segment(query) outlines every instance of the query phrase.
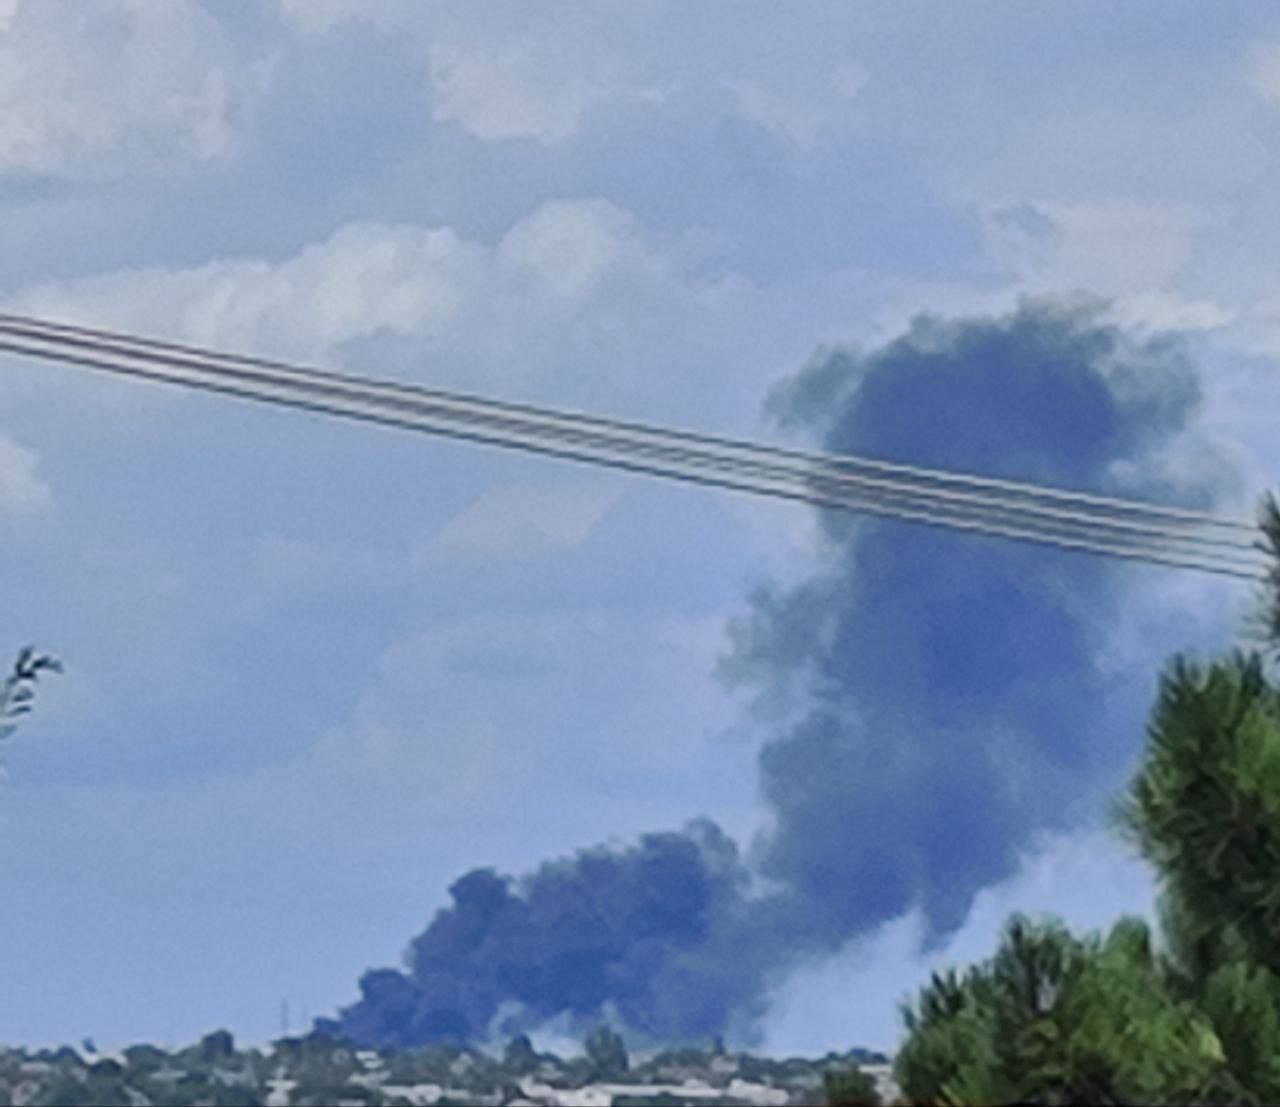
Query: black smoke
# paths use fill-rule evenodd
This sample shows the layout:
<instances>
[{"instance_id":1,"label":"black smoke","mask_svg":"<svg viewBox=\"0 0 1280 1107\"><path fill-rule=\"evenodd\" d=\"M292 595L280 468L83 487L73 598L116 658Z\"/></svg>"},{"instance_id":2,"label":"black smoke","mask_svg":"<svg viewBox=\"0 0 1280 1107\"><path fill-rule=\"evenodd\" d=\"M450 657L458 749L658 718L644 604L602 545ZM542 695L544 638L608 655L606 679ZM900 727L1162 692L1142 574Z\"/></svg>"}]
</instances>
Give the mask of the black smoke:
<instances>
[{"instance_id":1,"label":"black smoke","mask_svg":"<svg viewBox=\"0 0 1280 1107\"><path fill-rule=\"evenodd\" d=\"M766 744L760 757L761 790L777 824L758 852L761 872L788 887L793 909L815 939L837 943L919 905L934 940L961 924L977 891L1009 875L1034 832L1077 822L1122 771L1140 736L1147 690L1129 673L1107 675L1098 658L1136 569L1076 553L832 513L824 517L827 569L797 587L756 596L753 614L735 627L736 650L728 665L773 692L785 689L794 706L790 726ZM1203 503L1201 495L1155 477L1154 454L1188 427L1199 398L1196 374L1176 346L1165 339L1136 343L1089 311L1040 303L1002 319L920 320L901 339L863 356L843 352L821 358L774 395L779 416L817 433L826 449L1075 489Z\"/></svg>"},{"instance_id":2,"label":"black smoke","mask_svg":"<svg viewBox=\"0 0 1280 1107\"><path fill-rule=\"evenodd\" d=\"M637 1032L655 1040L683 1040L724 1024L757 1001L760 983L730 963L724 943L740 930L746 875L733 842L710 821L699 819L680 832L645 835L632 849L587 849L571 859L549 862L517 881L483 868L471 871L450 886L451 904L408 947L406 973L384 968L361 978L361 1000L336 1020L318 1020L318 1029L370 1044L408 1046L436 1040L484 1038L493 1032L514 1033L560 1017L583 1028L606 1010Z\"/></svg>"},{"instance_id":3,"label":"black smoke","mask_svg":"<svg viewBox=\"0 0 1280 1107\"><path fill-rule=\"evenodd\" d=\"M978 891L1010 875L1036 833L1079 823L1118 782L1141 736L1147 674L1107 673L1098 658L1134 574L1147 571L1087 556L890 521L824 513L822 569L795 587L763 590L733 627L725 671L768 703L776 730L760 751L761 794L773 820L745 860L710 822L644 839L632 850L591 850L513 881L479 869L453 884L452 901L409 946L406 969L367 973L359 1002L319 1027L367 1043L409 1044L449 1037L483 1037L506 1010L510 1029L559 1017L582 1023L606 1014L648 1038L683 1041L743 1029L760 1013L767 985L800 955L826 952L915 907L935 942L962 923ZM770 398L774 415L835 451L1087 490L1206 505L1206 493L1159 478L1155 457L1191 426L1200 399L1196 374L1175 341L1159 338L1140 341L1101 321L1097 309L1037 302L1002 318L920 319L900 338L876 350L825 352Z\"/></svg>"}]
</instances>

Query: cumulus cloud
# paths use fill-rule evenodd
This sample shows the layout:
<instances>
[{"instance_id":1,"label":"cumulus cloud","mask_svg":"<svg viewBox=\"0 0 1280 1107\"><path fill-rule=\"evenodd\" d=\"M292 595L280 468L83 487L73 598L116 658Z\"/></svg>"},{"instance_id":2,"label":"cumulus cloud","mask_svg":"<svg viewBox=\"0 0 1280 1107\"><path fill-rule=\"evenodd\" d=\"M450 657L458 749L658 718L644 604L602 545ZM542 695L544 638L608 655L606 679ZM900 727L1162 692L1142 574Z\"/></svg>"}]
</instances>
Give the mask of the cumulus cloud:
<instances>
[{"instance_id":1,"label":"cumulus cloud","mask_svg":"<svg viewBox=\"0 0 1280 1107\"><path fill-rule=\"evenodd\" d=\"M1176 204L1154 204L1117 200L1087 203L1023 202L989 208L985 217L988 250L993 259L1018 278L1022 289L1068 291L1085 288L1098 295L1130 293L1148 294L1165 288L1185 271L1198 242L1223 225L1224 212Z\"/></svg>"},{"instance_id":2,"label":"cumulus cloud","mask_svg":"<svg viewBox=\"0 0 1280 1107\"><path fill-rule=\"evenodd\" d=\"M343 0L322 0L317 4L283 0L283 14L292 25L307 34L330 33L356 19L417 41L423 58L424 82L434 119L487 143L525 141L547 148L564 147L594 128L608 129L619 114L660 115L665 112L742 122L762 128L788 153L811 154L825 139L847 134L850 102L859 97L871 74L850 52L839 34L819 34L802 19L783 31L765 8L734 10L735 36L725 36L720 29L677 4L661 4L644 19L618 9L553 6L536 20L518 6L493 7L479 17L469 11L386 0L369 5Z\"/></svg>"},{"instance_id":3,"label":"cumulus cloud","mask_svg":"<svg viewBox=\"0 0 1280 1107\"><path fill-rule=\"evenodd\" d=\"M834 62L830 67L818 67L816 73L804 72L781 82L761 83L755 80L727 78L723 85L732 95L738 116L759 126L786 144L807 153L814 151L826 137L843 137L853 116L851 104L860 94L870 78L868 68L853 59Z\"/></svg>"},{"instance_id":4,"label":"cumulus cloud","mask_svg":"<svg viewBox=\"0 0 1280 1107\"><path fill-rule=\"evenodd\" d=\"M531 41L484 47L434 45L429 52L429 73L434 95L433 115L437 121L456 123L481 140L530 139L552 145L573 136L587 107L606 92L586 75L565 67L566 58L548 42Z\"/></svg>"},{"instance_id":5,"label":"cumulus cloud","mask_svg":"<svg viewBox=\"0 0 1280 1107\"><path fill-rule=\"evenodd\" d=\"M651 266L656 260L649 256L642 243L634 219L614 205L603 201L554 201L543 205L511 228L501 241L498 253L499 262L516 274L527 275L559 299L568 300L580 298L591 291L609 271L627 262L632 268Z\"/></svg>"},{"instance_id":6,"label":"cumulus cloud","mask_svg":"<svg viewBox=\"0 0 1280 1107\"><path fill-rule=\"evenodd\" d=\"M120 328L179 335L196 342L308 356L333 353L346 342L380 333L429 338L445 332L467 310L467 323L505 309L508 301L537 289L552 300L581 299L610 271L624 264L644 263L646 252L629 216L605 202L554 200L514 224L493 248L465 239L449 228L404 224L356 223L342 226L329 237L278 263L255 259L223 260L188 268L145 268L119 271L31 288L11 301L17 310Z\"/></svg>"},{"instance_id":7,"label":"cumulus cloud","mask_svg":"<svg viewBox=\"0 0 1280 1107\"><path fill-rule=\"evenodd\" d=\"M54 501L51 487L38 474L38 455L32 450L0 432L0 516L24 514L50 507Z\"/></svg>"},{"instance_id":8,"label":"cumulus cloud","mask_svg":"<svg viewBox=\"0 0 1280 1107\"><path fill-rule=\"evenodd\" d=\"M514 221L493 243L463 236L451 228L410 223L350 223L284 259L232 258L189 267L142 267L34 286L8 299L9 310L57 319L167 336L210 346L315 362L352 363L369 373L427 379L440 385L588 408L624 408L644 418L660 402L671 419L673 398L690 410L706 410L702 388L715 384L724 409L746 406L737 378L711 377L719 362L742 355L758 374L768 362L745 334L726 347L720 323L728 315L740 315L757 290L732 274L708 272L692 239L652 232L619 206L595 199L549 200Z\"/></svg>"},{"instance_id":9,"label":"cumulus cloud","mask_svg":"<svg viewBox=\"0 0 1280 1107\"><path fill-rule=\"evenodd\" d=\"M114 175L179 159L206 161L227 155L234 146L238 116L261 87L260 74L229 50L216 20L192 0L118 0L90 6L68 2L34 3L18 1L9 5L0 24L0 174L26 173L70 177Z\"/></svg>"},{"instance_id":10,"label":"cumulus cloud","mask_svg":"<svg viewBox=\"0 0 1280 1107\"><path fill-rule=\"evenodd\" d=\"M149 333L175 334L199 343L306 356L329 353L344 342L382 329L429 334L445 326L474 282L479 251L448 230L376 224L353 224L277 265L253 259L221 261L186 269L152 268L116 272L31 289L14 299L19 311Z\"/></svg>"},{"instance_id":11,"label":"cumulus cloud","mask_svg":"<svg viewBox=\"0 0 1280 1107\"><path fill-rule=\"evenodd\" d=\"M554 484L525 484L502 486L489 490L444 524L417 558L424 565L440 558L487 558L506 560L537 557L579 546L622 493L618 486L587 480L575 482L565 481Z\"/></svg>"},{"instance_id":12,"label":"cumulus cloud","mask_svg":"<svg viewBox=\"0 0 1280 1107\"><path fill-rule=\"evenodd\" d=\"M1145 327L1155 331L1172 332L1206 332L1220 330L1233 324L1239 317L1239 311L1210 298L1191 298L1182 296L1168 289L1152 289L1120 297L1115 301L1113 315L1117 322L1133 327Z\"/></svg>"}]
</instances>

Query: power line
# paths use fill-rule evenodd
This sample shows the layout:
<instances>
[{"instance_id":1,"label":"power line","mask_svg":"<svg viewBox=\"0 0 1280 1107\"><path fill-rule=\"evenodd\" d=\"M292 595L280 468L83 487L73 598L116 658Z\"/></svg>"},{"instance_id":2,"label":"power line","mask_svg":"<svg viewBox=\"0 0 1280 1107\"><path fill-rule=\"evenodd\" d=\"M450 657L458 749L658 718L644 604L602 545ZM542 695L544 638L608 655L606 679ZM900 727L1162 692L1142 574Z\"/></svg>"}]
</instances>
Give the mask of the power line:
<instances>
[{"instance_id":1,"label":"power line","mask_svg":"<svg viewBox=\"0 0 1280 1107\"><path fill-rule=\"evenodd\" d=\"M255 367L287 373L300 378L377 390L393 395L485 408L489 410L689 442L724 447L816 466L831 466L850 473L878 473L935 482L945 487L962 485L1067 504L1086 505L1224 529L1239 535L1256 536L1257 526L1250 522L1224 518L1201 511L1047 487L1029 483L921 467L850 455L788 449L739 439L662 427L637 421L625 421L585 413L484 398L477 395L376 378L358 377L251 356L224 353L145 337L0 313L0 330L39 339L88 340L139 356L164 354L191 364Z\"/></svg>"},{"instance_id":2,"label":"power line","mask_svg":"<svg viewBox=\"0 0 1280 1107\"><path fill-rule=\"evenodd\" d=\"M1253 579L1262 575L1258 548L1228 535L1259 533L1249 524L1182 509L861 459L760 446L748 442L499 401L391 382L377 381L18 316L0 316L0 349L259 400L693 482L1093 552Z\"/></svg>"},{"instance_id":3,"label":"power line","mask_svg":"<svg viewBox=\"0 0 1280 1107\"><path fill-rule=\"evenodd\" d=\"M190 357L178 358L169 353L162 356L157 355L160 344L137 342L126 336L111 336L111 343L95 338L88 343L67 333L72 328L57 328L39 321L11 320L8 326L11 332L20 326L27 328L19 332L27 339L35 338L47 342L51 339L60 344L73 343L80 349L89 348L105 351L115 355L125 354L132 358L144 357L153 362L158 361L168 366L181 365L187 369L194 367L206 372L235 373L242 379L245 375L244 370L228 370L227 361L236 365L263 364L252 359L228 359L206 351L195 351L198 360L192 361ZM320 381L326 393L332 394L335 387L335 382L340 382L340 394L350 398L353 386L358 390L357 395L362 400L368 400L369 391L358 378L342 377L336 374L324 374L289 366L283 368L288 377L282 377L279 372L272 372L266 379L261 372L250 375L260 384L264 379L276 386L285 380L296 385L302 383L313 390ZM473 422L487 420L492 427L493 422L492 415L476 414L475 405L484 405L491 409L498 406L503 412L511 409L514 405L501 405L468 397L462 402L451 397L449 401L455 405L450 414L454 421ZM425 390L418 390L400 386L397 393L414 393L412 406L421 414L422 410L421 396ZM1205 541L1204 537L1184 531L1164 536L1175 541ZM741 468L741 457L726 462L724 458L708 459L702 455L701 460L723 468L727 464ZM1109 515L1089 525L1111 527L1130 524L1125 523L1117 524L1114 514ZM527 421L519 424L514 428L524 433L541 430L544 435L549 428L532 426ZM671 432L664 437L679 438L685 441L694 440L700 437L686 432ZM560 413L548 413L544 410L523 408L522 411L534 411L542 419L558 417ZM29 346L22 346L22 352L34 352L52 356L60 356L57 350L51 355L49 349L34 350ZM628 445L634 454L636 450L652 452L652 446L637 445L633 442ZM881 504L869 505L863 499L858 506L873 510L889 505ZM562 427L553 427L552 433L562 439L568 436ZM587 445L598 447L602 445L598 436L593 438L588 436ZM471 405L471 412L456 410L456 406L459 402ZM439 416L442 412L434 403L427 413ZM577 416L578 424L591 423L590 417ZM118 361L112 365L100 365L96 367L121 369ZM581 432L573 431L571 436L582 442ZM500 429L507 431L513 429L509 420ZM1010 509L1007 505L999 504L998 508L1007 514ZM604 447L617 446L618 442L606 441ZM677 459L688 462L690 455L684 454ZM775 478L779 475L775 469L767 475ZM793 478L798 475L794 472L784 474ZM666 460L671 460L669 448L666 452ZM1022 486L1023 489L1035 490L1034 486ZM918 495L919 485L912 490ZM107 332L86 332L102 335ZM428 394L429 399L434 400L434 395ZM1249 565L1251 574L1255 567ZM1093 530L1095 536L1101 532ZM1018 509L1025 510L1025 504ZM431 429L423 426L418 429ZM1144 508L1150 505L1137 505ZM1210 540L1221 543L1219 539ZM186 379L176 382L184 383Z\"/></svg>"},{"instance_id":4,"label":"power line","mask_svg":"<svg viewBox=\"0 0 1280 1107\"><path fill-rule=\"evenodd\" d=\"M1137 530L1168 543L1201 551L1213 545L1237 556L1244 547L1238 536L1257 532L1248 524L1183 509L1122 500L838 455L808 453L642 424L484 399L469 395L391 382L355 378L244 356L216 354L193 347L15 316L0 317L8 331L41 341L58 341L176 364L233 372L265 369L311 386L329 384L346 390L356 386L363 397L370 388L422 411L421 404L446 405L456 420L469 422L516 418L521 432L529 432L535 419L540 432L581 441L582 428L626 435L636 451L652 455L655 443L669 456L671 444L716 450L712 465L759 472L763 459L784 464L793 478L799 470L816 481L830 479L876 496L878 502L908 494L918 506L920 492L928 492L930 506L945 505L964 517L972 506L1013 522L1051 522L1059 532L1073 533L1079 523L1092 533L1126 540ZM1088 516L1053 504L1087 505ZM888 479L866 476L867 472L912 474ZM773 464L766 475L778 476ZM1246 554L1252 568L1252 546Z\"/></svg>"},{"instance_id":5,"label":"power line","mask_svg":"<svg viewBox=\"0 0 1280 1107\"><path fill-rule=\"evenodd\" d=\"M1238 540L1185 521L1156 523L1115 512L1115 506L1134 506L1114 499L1106 512L1070 510L1006 496L936 488L918 479L864 477L829 462L847 460L833 455L805 455L684 432L479 399L457 394L364 380L253 359L233 357L85 329L9 319L0 329L36 341L142 359L149 363L230 374L237 378L277 384L284 380L311 391L365 400L375 393L381 402L438 418L443 412L456 423L476 425L614 451L622 444L635 456L688 463L691 459L712 469L772 479L802 480L829 493L856 494L863 509L915 507L946 511L952 520L971 519L975 514L986 521L1036 527L1055 537L1104 537L1119 542L1155 537L1162 548L1220 555L1227 560L1239 560L1243 546ZM1018 492L1039 494L1035 486L1018 485ZM965 479L928 470L929 477L945 476L953 482ZM1247 571L1254 571L1252 551L1245 553ZM1240 525L1208 516L1209 520L1224 527Z\"/></svg>"},{"instance_id":6,"label":"power line","mask_svg":"<svg viewBox=\"0 0 1280 1107\"><path fill-rule=\"evenodd\" d=\"M797 500L823 506L850 508L986 533L1187 568L1197 568L1257 580L1262 567L1204 561L1181 555L1168 557L1162 548L1133 548L1012 527L994 525L984 520L964 520L925 512L911 511L855 497L822 495L811 490L718 477L702 472L682 470L672 464L662 465L645 464L622 457L612 457L537 441L521 440L513 436L471 430L363 409L349 402L338 405L291 397L259 387L255 389L215 380L195 380L151 369L123 366L78 354L58 359L172 383L333 414L421 430L453 437L522 449L644 473ZM48 351L40 351L37 356L51 356Z\"/></svg>"},{"instance_id":7,"label":"power line","mask_svg":"<svg viewBox=\"0 0 1280 1107\"><path fill-rule=\"evenodd\" d=\"M927 511L906 510L848 496L829 496L785 486L778 487L695 471L685 472L672 465L660 466L618 457L603 457L580 450L446 426L431 426L405 416L363 411L356 407L275 395L267 391L214 381L194 381L151 370L110 366L80 355L64 359L87 367L104 368L134 376L321 413L421 431L462 440L500 446L623 470L704 485L797 501L816 506L861 511L945 527L1178 568L1194 569L1254 581L1261 579L1263 568L1184 556L1167 556L1158 548L1137 548L1050 534L1035 530L995 525L983 520L966 521ZM0 344L0 349L15 349L7 344Z\"/></svg>"}]
</instances>

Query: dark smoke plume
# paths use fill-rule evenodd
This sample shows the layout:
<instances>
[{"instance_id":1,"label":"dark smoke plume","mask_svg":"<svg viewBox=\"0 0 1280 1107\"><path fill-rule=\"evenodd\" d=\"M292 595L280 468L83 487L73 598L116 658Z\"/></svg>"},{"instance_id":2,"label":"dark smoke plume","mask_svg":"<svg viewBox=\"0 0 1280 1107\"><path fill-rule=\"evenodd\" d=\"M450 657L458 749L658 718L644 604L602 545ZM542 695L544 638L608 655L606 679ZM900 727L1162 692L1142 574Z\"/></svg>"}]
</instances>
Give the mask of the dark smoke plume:
<instances>
[{"instance_id":1,"label":"dark smoke plume","mask_svg":"<svg viewBox=\"0 0 1280 1107\"><path fill-rule=\"evenodd\" d=\"M516 882L483 868L467 873L449 888L454 905L442 910L408 948L406 973L388 969L367 973L361 981L362 998L337 1021L318 1020L318 1029L364 1043L404 1046L445 1039L485 1038L493 1030L509 1034L562 1017L583 1028L607 1009L638 1033L656 1040L680 1040L705 1034L705 1027L725 1026L738 1011L750 1009L760 990L759 982L735 965L724 944L738 929L746 875L733 842L709 820L697 820L681 832L646 835L630 850L587 850L569 860L550 862Z\"/></svg>"},{"instance_id":2,"label":"dark smoke plume","mask_svg":"<svg viewBox=\"0 0 1280 1107\"><path fill-rule=\"evenodd\" d=\"M1014 873L1018 856L1040 831L1077 824L1119 780L1140 739L1147 674L1106 674L1097 659L1134 569L1092 557L831 512L823 516L824 569L795 588L764 590L734 627L726 671L771 704L778 729L760 752L761 793L773 819L744 866L731 842L710 823L647 838L630 851L590 851L512 882L478 869L452 886L453 900L409 946L407 971L383 970L364 976L361 1001L319 1027L363 1042L403 1044L486 1034L504 1009L528 1026L558 1016L581 1022L609 1014L645 1037L679 1041L743 1030L759 1012L767 985L799 956L825 952L911 909L920 908L934 942L962 923L978 891ZM900 339L873 351L825 353L773 395L773 413L837 451L1088 490L1206 505L1204 490L1173 486L1152 476L1152 457L1190 426L1199 398L1196 375L1174 342L1134 341L1087 308L1035 303L999 319L919 320ZM753 893L748 876L767 877L767 893Z\"/></svg>"},{"instance_id":3,"label":"dark smoke plume","mask_svg":"<svg viewBox=\"0 0 1280 1107\"><path fill-rule=\"evenodd\" d=\"M752 616L735 627L736 650L728 666L774 692L788 688L796 708L791 726L761 750L761 787L777 826L759 846L760 871L789 888L795 917L813 939L837 943L919 905L933 940L961 924L977 891L1010 875L1033 832L1077 822L1109 783L1116 782L1141 733L1147 690L1128 673L1108 677L1098 666L1099 651L1135 569L1089 556L832 513L823 517L828 569L792 590L758 595ZM1088 312L1038 304L1000 320L917 321L903 338L864 356L841 352L818 360L772 397L778 415L820 433L825 449L1077 489L1204 502L1151 477L1120 480L1117 473L1151 473L1150 455L1187 427L1200 394L1189 362L1167 340L1135 344Z\"/></svg>"}]
</instances>

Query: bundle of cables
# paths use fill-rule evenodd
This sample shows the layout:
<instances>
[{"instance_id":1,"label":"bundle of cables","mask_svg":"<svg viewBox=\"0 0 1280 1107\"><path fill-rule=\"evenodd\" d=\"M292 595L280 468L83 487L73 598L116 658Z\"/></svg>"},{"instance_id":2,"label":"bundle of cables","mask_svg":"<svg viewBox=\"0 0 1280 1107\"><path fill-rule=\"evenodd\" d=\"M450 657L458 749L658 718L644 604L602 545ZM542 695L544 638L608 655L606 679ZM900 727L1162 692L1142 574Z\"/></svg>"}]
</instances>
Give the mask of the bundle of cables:
<instances>
[{"instance_id":1,"label":"bundle of cables","mask_svg":"<svg viewBox=\"0 0 1280 1107\"><path fill-rule=\"evenodd\" d=\"M839 454L794 450L723 437L522 404L396 382L371 379L17 315L0 315L0 350L255 400L683 481L1103 555L1257 581L1266 571L1257 525L1187 509Z\"/></svg>"}]
</instances>

